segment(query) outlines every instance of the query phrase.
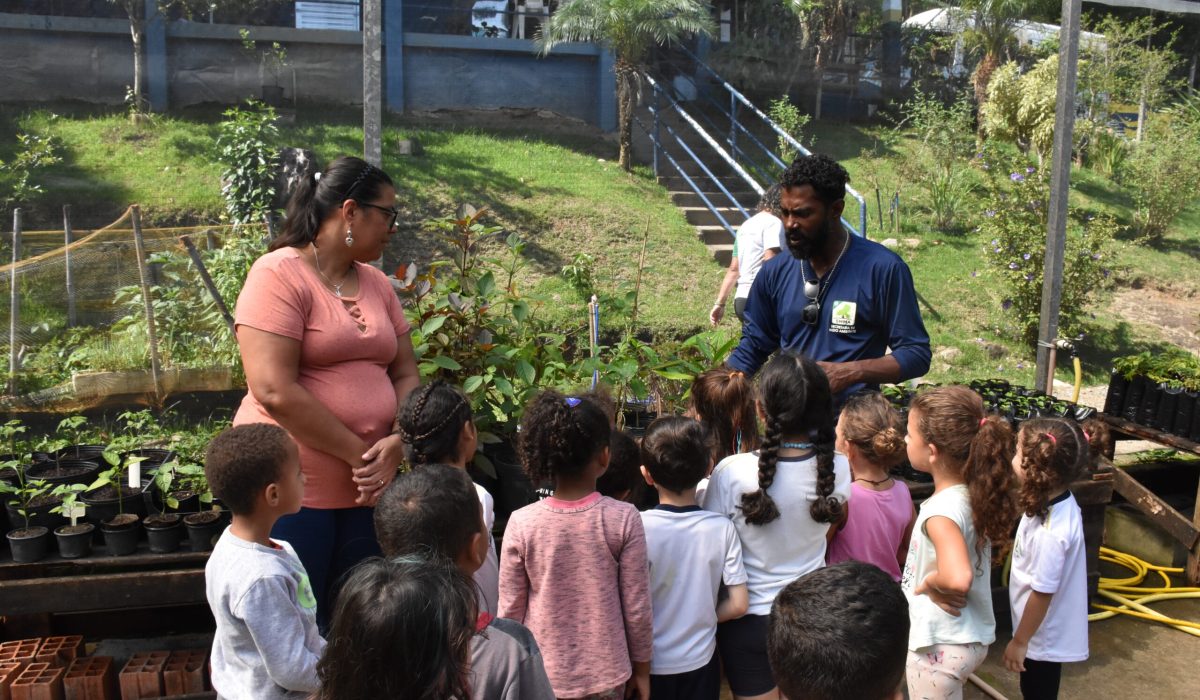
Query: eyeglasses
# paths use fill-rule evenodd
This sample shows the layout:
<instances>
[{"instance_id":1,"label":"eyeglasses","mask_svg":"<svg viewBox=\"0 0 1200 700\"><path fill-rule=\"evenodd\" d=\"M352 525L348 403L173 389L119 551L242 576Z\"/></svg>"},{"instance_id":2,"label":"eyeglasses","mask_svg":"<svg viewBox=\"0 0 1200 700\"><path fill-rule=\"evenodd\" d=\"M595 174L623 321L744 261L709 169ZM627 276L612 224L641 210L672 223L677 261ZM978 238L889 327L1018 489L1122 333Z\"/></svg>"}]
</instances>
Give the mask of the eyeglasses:
<instances>
[{"instance_id":1,"label":"eyeglasses","mask_svg":"<svg viewBox=\"0 0 1200 700\"><path fill-rule=\"evenodd\" d=\"M360 206L370 207L381 211L390 216L390 221L388 227L388 231L394 228L398 219L399 209L395 207L385 207L369 203L359 202Z\"/></svg>"},{"instance_id":2,"label":"eyeglasses","mask_svg":"<svg viewBox=\"0 0 1200 700\"><path fill-rule=\"evenodd\" d=\"M820 304L819 300L820 286L817 281L804 280L804 294L809 300L802 310L801 320L806 324L811 326L815 325L819 322L820 312Z\"/></svg>"}]
</instances>

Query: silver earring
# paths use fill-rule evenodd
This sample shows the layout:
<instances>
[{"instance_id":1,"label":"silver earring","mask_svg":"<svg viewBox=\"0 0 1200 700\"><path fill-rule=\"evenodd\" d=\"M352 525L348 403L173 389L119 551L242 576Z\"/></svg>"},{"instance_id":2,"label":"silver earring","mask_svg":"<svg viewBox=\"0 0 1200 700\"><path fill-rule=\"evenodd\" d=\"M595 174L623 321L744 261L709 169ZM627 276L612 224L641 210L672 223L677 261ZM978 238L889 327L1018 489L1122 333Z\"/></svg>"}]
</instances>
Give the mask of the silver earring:
<instances>
[{"instance_id":1,"label":"silver earring","mask_svg":"<svg viewBox=\"0 0 1200 700\"><path fill-rule=\"evenodd\" d=\"M352 230L349 226L347 230L346 236L344 240L346 246L350 247L354 244L354 240Z\"/></svg>"}]
</instances>

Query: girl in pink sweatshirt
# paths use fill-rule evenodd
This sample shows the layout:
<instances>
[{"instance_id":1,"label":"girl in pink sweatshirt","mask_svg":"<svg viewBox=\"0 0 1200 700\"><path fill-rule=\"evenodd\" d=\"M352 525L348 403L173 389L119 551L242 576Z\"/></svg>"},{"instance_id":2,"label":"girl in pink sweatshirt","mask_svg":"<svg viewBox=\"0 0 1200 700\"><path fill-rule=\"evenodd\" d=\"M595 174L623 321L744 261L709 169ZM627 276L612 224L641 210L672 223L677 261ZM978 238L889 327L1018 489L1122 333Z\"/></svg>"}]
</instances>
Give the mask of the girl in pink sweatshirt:
<instances>
[{"instance_id":1,"label":"girl in pink sweatshirt","mask_svg":"<svg viewBox=\"0 0 1200 700\"><path fill-rule=\"evenodd\" d=\"M594 403L544 390L526 406L518 442L525 470L535 484L553 480L553 496L512 513L501 548L499 616L522 622L532 631L542 651L547 673L557 698L624 699L627 685L638 700L647 700L653 635L646 543L641 519L635 507L596 493L596 481L608 465L610 427L607 417Z\"/></svg>"}]
</instances>

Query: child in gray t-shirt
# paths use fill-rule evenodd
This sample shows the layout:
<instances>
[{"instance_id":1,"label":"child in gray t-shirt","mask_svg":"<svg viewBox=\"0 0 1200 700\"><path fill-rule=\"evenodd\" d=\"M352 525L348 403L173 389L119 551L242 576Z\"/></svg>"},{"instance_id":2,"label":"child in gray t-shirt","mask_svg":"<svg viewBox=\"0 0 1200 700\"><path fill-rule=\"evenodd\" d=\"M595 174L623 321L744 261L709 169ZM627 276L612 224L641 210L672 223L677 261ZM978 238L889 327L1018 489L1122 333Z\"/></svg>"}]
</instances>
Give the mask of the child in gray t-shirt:
<instances>
[{"instance_id":1,"label":"child in gray t-shirt","mask_svg":"<svg viewBox=\"0 0 1200 700\"><path fill-rule=\"evenodd\" d=\"M207 449L205 471L214 494L234 512L231 526L221 535L206 565L206 595L217 625L212 652L212 683L220 698L257 700L280 698L305 698L318 689L316 665L326 645L316 626L316 601L305 570L289 543L271 540L269 533L279 516L299 511L304 487L297 446L280 427L261 423L233 427L216 436Z\"/></svg>"}]
</instances>

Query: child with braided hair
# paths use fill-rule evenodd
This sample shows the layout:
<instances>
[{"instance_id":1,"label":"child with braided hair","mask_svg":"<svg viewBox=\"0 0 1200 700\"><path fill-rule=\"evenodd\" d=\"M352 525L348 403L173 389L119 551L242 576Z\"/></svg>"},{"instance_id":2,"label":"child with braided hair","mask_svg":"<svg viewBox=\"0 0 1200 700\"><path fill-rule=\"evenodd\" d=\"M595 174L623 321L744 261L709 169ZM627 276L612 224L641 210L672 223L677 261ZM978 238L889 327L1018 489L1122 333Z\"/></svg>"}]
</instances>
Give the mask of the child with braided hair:
<instances>
[{"instance_id":1,"label":"child with braided hair","mask_svg":"<svg viewBox=\"0 0 1200 700\"><path fill-rule=\"evenodd\" d=\"M606 470L610 455L610 423L603 410L589 400L543 390L528 403L521 422L518 445L524 467L533 482L553 481L553 495L511 514L502 545L500 573L500 615L524 624L536 637L552 687L558 698L585 698L591 700L648 699L653 633L646 540L641 518L635 506L602 496L596 490L596 478Z\"/></svg>"},{"instance_id":2,"label":"child with braided hair","mask_svg":"<svg viewBox=\"0 0 1200 700\"><path fill-rule=\"evenodd\" d=\"M718 647L733 694L736 698L778 697L767 654L767 623L772 603L783 588L798 577L824 566L830 526L841 519L850 491L850 468L844 455L835 454L834 408L828 379L817 363L795 351L783 350L767 363L759 377L757 409L766 426L762 444L758 451L731 455L714 468L701 506L731 519L742 542L744 562L748 577L749 605L748 615L718 625Z\"/></svg>"},{"instance_id":3,"label":"child with braided hair","mask_svg":"<svg viewBox=\"0 0 1200 700\"><path fill-rule=\"evenodd\" d=\"M399 432L404 443L406 459L414 469L426 464L442 463L465 470L473 458L477 447L477 430L474 424L469 400L461 390L440 380L436 380L411 392L399 414ZM494 540L489 536L487 554L483 564L473 575L480 593L480 610L494 616L498 614L498 595L499 563ZM495 520L493 496L484 488L475 483L475 489L482 507L487 532L491 533Z\"/></svg>"},{"instance_id":4,"label":"child with braided hair","mask_svg":"<svg viewBox=\"0 0 1200 700\"><path fill-rule=\"evenodd\" d=\"M1103 452L1108 435L1097 421L1087 421L1083 426L1057 417L1024 421L1019 432L1012 468L1019 484L1018 504L1023 513L1014 542L1009 590L1014 635L1004 652L1005 667L1019 673L1022 695L1028 700L1053 700L1058 694L1062 663L1088 659L1088 611L1087 570L1082 513L1067 485L1087 472L1090 452Z\"/></svg>"}]
</instances>

